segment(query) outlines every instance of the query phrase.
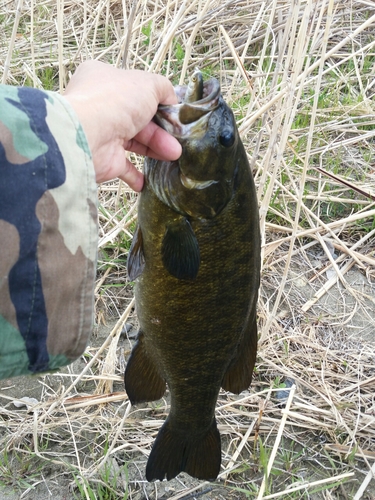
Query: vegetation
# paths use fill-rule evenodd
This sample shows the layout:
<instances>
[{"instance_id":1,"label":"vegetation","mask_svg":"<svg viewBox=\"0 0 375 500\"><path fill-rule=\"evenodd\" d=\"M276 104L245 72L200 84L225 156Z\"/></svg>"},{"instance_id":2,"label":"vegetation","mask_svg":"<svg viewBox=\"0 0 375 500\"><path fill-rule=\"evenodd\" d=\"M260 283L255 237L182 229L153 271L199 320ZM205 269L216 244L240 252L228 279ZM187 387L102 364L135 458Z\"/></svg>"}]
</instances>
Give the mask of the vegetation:
<instances>
[{"instance_id":1,"label":"vegetation","mask_svg":"<svg viewBox=\"0 0 375 500\"><path fill-rule=\"evenodd\" d=\"M100 236L96 304L98 331L84 357L65 372L45 376L34 382L44 388L38 406L14 408L11 383L1 387L0 438L0 485L15 491L15 499L35 492L36 498L59 498L107 499L169 498L236 499L373 499L375 484L369 469L374 471L375 421L373 396L375 388L375 254L375 139L375 18L367 0L331 0L284 2L277 0L239 0L231 2L212 0L133 2L86 0L82 2L46 0L42 2L25 2L18 17L14 2L4 2L0 17L0 78L7 83L62 91L78 62L92 57L120 66L164 73L175 84L184 84L194 68L199 67L206 78L213 76L220 80L223 95L234 111L256 180L261 218L263 269L259 305L259 356L251 389L238 396L221 392L217 406L217 419L223 439L222 473L215 483L202 483L183 475L169 483L145 484L144 467L152 442L167 411L168 399L131 409L122 385L124 364L132 341L120 334L125 322L136 324L132 285L126 276L126 259L136 222L136 196L123 182L111 182L98 187ZM141 169L142 158L132 158Z\"/></svg>"}]
</instances>

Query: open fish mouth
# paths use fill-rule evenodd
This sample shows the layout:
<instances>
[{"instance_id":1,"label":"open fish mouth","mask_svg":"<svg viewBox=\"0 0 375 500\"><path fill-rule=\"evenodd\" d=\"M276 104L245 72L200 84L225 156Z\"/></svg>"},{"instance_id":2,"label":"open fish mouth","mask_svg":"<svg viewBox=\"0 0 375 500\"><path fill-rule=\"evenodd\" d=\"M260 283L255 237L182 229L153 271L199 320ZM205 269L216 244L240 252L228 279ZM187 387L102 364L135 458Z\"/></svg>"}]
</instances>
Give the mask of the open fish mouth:
<instances>
[{"instance_id":1,"label":"open fish mouth","mask_svg":"<svg viewBox=\"0 0 375 500\"><path fill-rule=\"evenodd\" d=\"M156 123L176 138L181 139L198 138L204 135L207 129L210 114L218 107L220 95L220 86L217 79L213 78L203 83L203 94L202 98L193 102L184 102L187 90L187 86L176 86L175 90L179 103L175 105L160 105L154 119Z\"/></svg>"}]
</instances>

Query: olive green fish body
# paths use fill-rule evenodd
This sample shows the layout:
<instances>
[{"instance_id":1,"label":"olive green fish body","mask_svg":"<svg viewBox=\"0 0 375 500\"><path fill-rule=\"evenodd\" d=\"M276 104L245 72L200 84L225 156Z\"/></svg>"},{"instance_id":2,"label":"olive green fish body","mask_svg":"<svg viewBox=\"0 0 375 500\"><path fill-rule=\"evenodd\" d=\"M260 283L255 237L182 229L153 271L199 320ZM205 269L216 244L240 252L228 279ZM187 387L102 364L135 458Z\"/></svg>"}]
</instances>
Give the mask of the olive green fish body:
<instances>
[{"instance_id":1,"label":"olive green fish body","mask_svg":"<svg viewBox=\"0 0 375 500\"><path fill-rule=\"evenodd\" d=\"M215 419L215 407L220 387L238 394L249 386L255 361L257 340L256 305L259 284L260 250L258 211L255 189L243 145L239 139L233 115L222 99L211 113L204 133L197 142L181 137L183 152L180 161L171 163L147 159L145 167L146 184L139 201L139 228L129 257L131 274L139 275L135 295L140 328L138 340L127 366L125 377L126 390L132 403L162 398L167 382L171 397L171 411L155 441L146 470L146 479L172 479L182 470L199 479L214 480L219 473L221 459L220 438ZM218 145L218 134L230 131L232 136L226 146Z\"/></svg>"}]
</instances>

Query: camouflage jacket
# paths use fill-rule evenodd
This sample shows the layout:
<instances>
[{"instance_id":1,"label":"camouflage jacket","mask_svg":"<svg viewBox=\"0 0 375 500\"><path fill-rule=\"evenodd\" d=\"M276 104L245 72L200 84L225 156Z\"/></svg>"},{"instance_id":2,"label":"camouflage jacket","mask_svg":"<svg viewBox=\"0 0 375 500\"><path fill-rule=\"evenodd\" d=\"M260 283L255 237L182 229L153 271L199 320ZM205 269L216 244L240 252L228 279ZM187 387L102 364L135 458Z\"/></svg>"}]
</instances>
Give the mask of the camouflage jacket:
<instances>
[{"instance_id":1,"label":"camouflage jacket","mask_svg":"<svg viewBox=\"0 0 375 500\"><path fill-rule=\"evenodd\" d=\"M68 364L81 355L86 346L92 326L97 243L97 199L94 169L85 135L73 111L60 95L31 88L0 85L0 378L49 371Z\"/></svg>"}]
</instances>

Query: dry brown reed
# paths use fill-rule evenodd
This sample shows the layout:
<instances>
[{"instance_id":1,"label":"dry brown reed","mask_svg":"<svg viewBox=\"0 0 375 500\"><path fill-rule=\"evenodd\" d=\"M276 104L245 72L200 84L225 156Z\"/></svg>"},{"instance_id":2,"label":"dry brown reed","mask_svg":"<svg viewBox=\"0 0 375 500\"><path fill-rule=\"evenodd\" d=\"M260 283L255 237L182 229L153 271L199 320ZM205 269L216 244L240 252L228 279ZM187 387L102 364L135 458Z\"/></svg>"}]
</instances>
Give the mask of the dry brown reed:
<instances>
[{"instance_id":1,"label":"dry brown reed","mask_svg":"<svg viewBox=\"0 0 375 500\"><path fill-rule=\"evenodd\" d=\"M42 378L43 392L41 402L27 410L13 408L13 398L3 391L3 401L10 401L0 409L1 448L26 460L30 456L54 467L51 482L62 476L73 484L76 477L82 498L162 498L227 498L374 498L375 450L375 294L374 222L375 218L375 17L372 2L365 0L234 0L230 1L124 0L17 0L0 0L0 72L3 83L46 87L46 75L52 75L52 86L61 92L78 63L91 57L122 67L164 73L175 83L183 83L194 67L219 78L224 96L234 111L255 177L260 209L263 266L259 308L260 343L258 360L252 389L238 397L222 392L217 405L217 417L223 440L223 465L219 481L210 485L182 477L169 483L145 484L144 465L154 438L168 411L168 400L132 409L121 387L124 361L130 346L119 347L120 332L129 315L134 322L132 297L125 270L126 242L130 240L136 218L136 196L120 181L99 186L100 216L99 272L96 299L98 323L118 321L102 346L87 348L85 367ZM91 496L92 489L103 483L114 496ZM34 476L23 498L41 482ZM112 472L104 481L103 470ZM55 391L53 378L61 383Z\"/></svg>"}]
</instances>

